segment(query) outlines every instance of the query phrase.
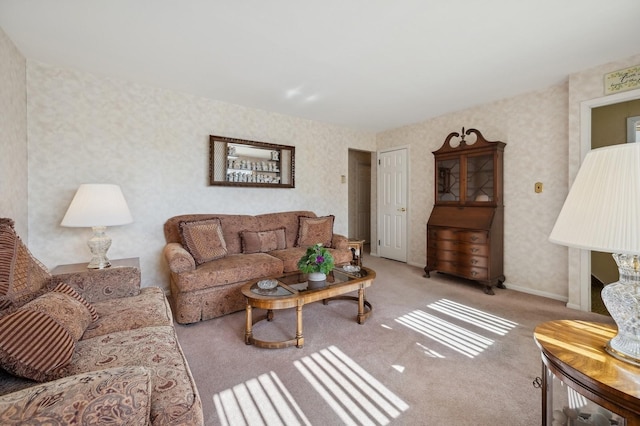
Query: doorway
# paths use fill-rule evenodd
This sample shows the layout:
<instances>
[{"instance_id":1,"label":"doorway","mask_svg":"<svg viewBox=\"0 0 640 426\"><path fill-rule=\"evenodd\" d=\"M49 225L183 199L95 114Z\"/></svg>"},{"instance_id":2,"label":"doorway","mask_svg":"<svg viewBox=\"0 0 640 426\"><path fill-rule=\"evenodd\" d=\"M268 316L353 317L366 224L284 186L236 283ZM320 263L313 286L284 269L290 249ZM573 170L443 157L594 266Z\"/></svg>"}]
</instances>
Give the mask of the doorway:
<instances>
[{"instance_id":1,"label":"doorway","mask_svg":"<svg viewBox=\"0 0 640 426\"><path fill-rule=\"evenodd\" d=\"M348 237L351 239L364 240L366 245L370 244L371 238L371 171L372 152L349 149L348 154L348 223Z\"/></svg>"},{"instance_id":2,"label":"doorway","mask_svg":"<svg viewBox=\"0 0 640 426\"><path fill-rule=\"evenodd\" d=\"M592 110L596 108L640 99L640 90L632 90L630 91L606 96L581 102L580 111L580 162L582 162L587 153L592 147L591 143L592 139ZM569 288L569 292L573 288L579 291L579 305L576 306L572 304L567 306L586 311L592 311L592 269L591 252L587 250L579 250L577 269L578 275L575 281L570 279Z\"/></svg>"},{"instance_id":3,"label":"doorway","mask_svg":"<svg viewBox=\"0 0 640 426\"><path fill-rule=\"evenodd\" d=\"M591 149L631 142L636 142L635 137L630 141L628 137L627 123L629 118L640 115L640 100L633 100L591 108ZM591 311L607 315L609 314L601 299L600 293L603 286L619 280L618 268L610 253L591 251Z\"/></svg>"}]
</instances>

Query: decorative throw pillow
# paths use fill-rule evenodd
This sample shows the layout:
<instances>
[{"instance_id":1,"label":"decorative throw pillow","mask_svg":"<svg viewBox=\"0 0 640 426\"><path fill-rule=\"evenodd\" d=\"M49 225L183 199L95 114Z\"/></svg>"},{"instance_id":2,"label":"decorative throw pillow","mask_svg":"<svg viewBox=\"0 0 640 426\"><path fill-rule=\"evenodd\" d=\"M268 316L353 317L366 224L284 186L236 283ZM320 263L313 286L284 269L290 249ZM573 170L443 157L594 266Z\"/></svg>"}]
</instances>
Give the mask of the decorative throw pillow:
<instances>
[{"instance_id":1,"label":"decorative throw pillow","mask_svg":"<svg viewBox=\"0 0 640 426\"><path fill-rule=\"evenodd\" d=\"M99 317L97 312L93 306L71 287L64 283L58 283L53 289L52 291L61 293L69 296L78 301L89 311L92 322L98 321Z\"/></svg>"},{"instance_id":2,"label":"decorative throw pillow","mask_svg":"<svg viewBox=\"0 0 640 426\"><path fill-rule=\"evenodd\" d=\"M275 250L281 250L286 248L286 240L285 227L276 229L264 231L245 231L241 232L242 250L244 254L263 252L269 252Z\"/></svg>"},{"instance_id":3,"label":"decorative throw pillow","mask_svg":"<svg viewBox=\"0 0 640 426\"><path fill-rule=\"evenodd\" d=\"M227 256L227 250L222 231L221 220L217 218L203 220L193 221L183 221L179 223L179 227L183 245L194 259L197 266L210 261Z\"/></svg>"},{"instance_id":4,"label":"decorative throw pillow","mask_svg":"<svg viewBox=\"0 0 640 426\"><path fill-rule=\"evenodd\" d=\"M73 355L76 343L91 322L91 316L88 309L81 302L70 296L53 290L28 303L9 315L0 318L0 366L11 374L38 381L48 381L48 374L69 363Z\"/></svg>"},{"instance_id":5,"label":"decorative throw pillow","mask_svg":"<svg viewBox=\"0 0 640 426\"><path fill-rule=\"evenodd\" d=\"M8 218L0 218L0 310L12 307L19 307L38 296L46 286L51 277L46 267L34 258L15 232L13 220Z\"/></svg>"},{"instance_id":6,"label":"decorative throw pillow","mask_svg":"<svg viewBox=\"0 0 640 426\"><path fill-rule=\"evenodd\" d=\"M299 227L297 241L297 246L302 247L308 247L320 243L327 247L331 247L333 234L333 225L335 216L331 215L318 218L299 216Z\"/></svg>"}]
</instances>

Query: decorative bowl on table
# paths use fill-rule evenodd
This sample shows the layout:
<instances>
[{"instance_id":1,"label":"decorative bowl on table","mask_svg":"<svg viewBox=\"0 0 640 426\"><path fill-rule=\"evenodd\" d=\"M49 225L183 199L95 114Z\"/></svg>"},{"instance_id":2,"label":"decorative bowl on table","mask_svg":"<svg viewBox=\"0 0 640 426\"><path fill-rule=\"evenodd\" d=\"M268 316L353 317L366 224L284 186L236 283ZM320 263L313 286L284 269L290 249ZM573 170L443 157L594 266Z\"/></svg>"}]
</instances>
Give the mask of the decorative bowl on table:
<instances>
[{"instance_id":1,"label":"decorative bowl on table","mask_svg":"<svg viewBox=\"0 0 640 426\"><path fill-rule=\"evenodd\" d=\"M344 271L348 273L353 273L358 272L360 271L360 267L355 265L344 265L343 268Z\"/></svg>"},{"instance_id":2,"label":"decorative bowl on table","mask_svg":"<svg viewBox=\"0 0 640 426\"><path fill-rule=\"evenodd\" d=\"M263 290L269 290L274 289L277 285L277 280L271 279L265 279L267 280L262 280L257 282L258 287Z\"/></svg>"}]
</instances>

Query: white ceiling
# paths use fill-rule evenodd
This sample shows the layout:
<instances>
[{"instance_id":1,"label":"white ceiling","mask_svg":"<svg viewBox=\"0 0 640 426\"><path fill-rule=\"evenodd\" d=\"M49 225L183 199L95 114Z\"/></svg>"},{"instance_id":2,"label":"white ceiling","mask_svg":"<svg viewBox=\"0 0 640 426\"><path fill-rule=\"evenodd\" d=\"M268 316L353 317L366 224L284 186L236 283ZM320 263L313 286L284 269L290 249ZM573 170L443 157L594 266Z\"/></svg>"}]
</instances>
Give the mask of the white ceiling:
<instances>
[{"instance_id":1,"label":"white ceiling","mask_svg":"<svg viewBox=\"0 0 640 426\"><path fill-rule=\"evenodd\" d=\"M102 75L192 93L199 96L365 130L380 131L420 121L453 111L561 83L571 73L640 53L640 0L225 0L0 0L0 25L27 59Z\"/></svg>"}]
</instances>

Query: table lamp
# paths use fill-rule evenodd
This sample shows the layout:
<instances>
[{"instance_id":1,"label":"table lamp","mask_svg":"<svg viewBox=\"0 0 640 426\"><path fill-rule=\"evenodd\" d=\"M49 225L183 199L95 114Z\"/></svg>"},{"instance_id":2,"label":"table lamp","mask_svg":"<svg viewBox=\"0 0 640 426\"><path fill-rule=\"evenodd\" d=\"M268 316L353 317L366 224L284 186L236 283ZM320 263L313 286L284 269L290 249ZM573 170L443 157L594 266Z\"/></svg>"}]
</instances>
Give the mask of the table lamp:
<instances>
[{"instance_id":1,"label":"table lamp","mask_svg":"<svg viewBox=\"0 0 640 426\"><path fill-rule=\"evenodd\" d=\"M617 335L609 341L605 349L612 356L635 365L640 365L640 161L640 142L610 146L593 150L588 153L577 175L549 238L551 242L582 249L612 253L619 270L619 281L605 286L602 291L602 299L618 328Z\"/></svg>"},{"instance_id":2,"label":"table lamp","mask_svg":"<svg viewBox=\"0 0 640 426\"><path fill-rule=\"evenodd\" d=\"M132 217L119 185L110 184L82 184L78 189L62 221L60 226L71 227L92 227L94 236L87 242L93 256L87 267L92 269L101 269L111 266L106 254L113 240L106 234L106 227L127 224L133 222Z\"/></svg>"}]
</instances>

